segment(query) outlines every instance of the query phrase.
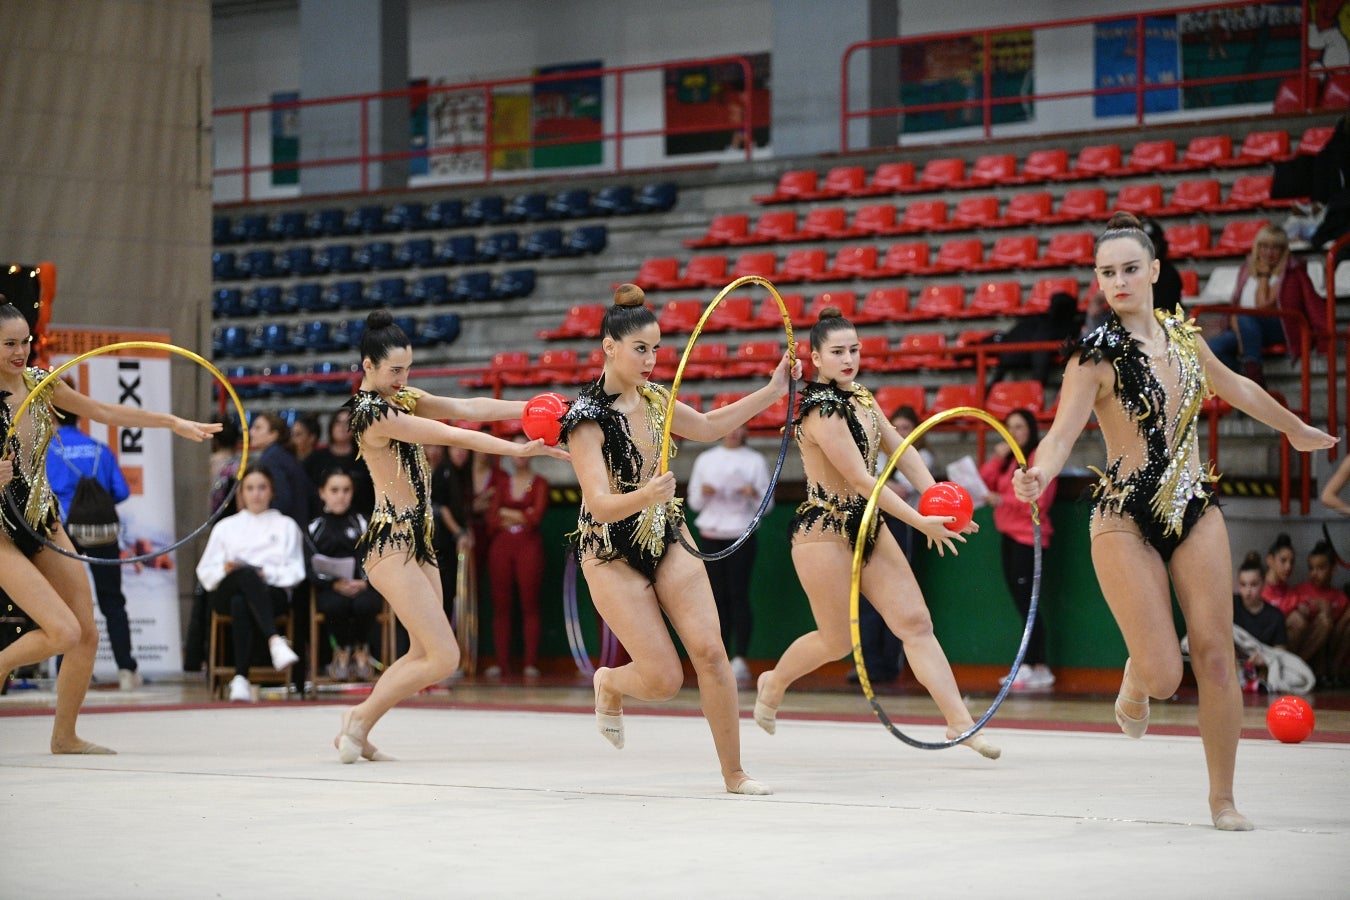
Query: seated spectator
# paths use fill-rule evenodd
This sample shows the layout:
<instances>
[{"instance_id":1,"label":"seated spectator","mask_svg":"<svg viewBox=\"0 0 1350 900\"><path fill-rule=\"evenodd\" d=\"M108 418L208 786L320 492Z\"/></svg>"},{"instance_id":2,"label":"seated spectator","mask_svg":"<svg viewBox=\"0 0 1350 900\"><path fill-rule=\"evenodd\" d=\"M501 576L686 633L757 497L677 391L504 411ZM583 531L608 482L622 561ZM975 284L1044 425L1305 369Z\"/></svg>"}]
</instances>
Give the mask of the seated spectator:
<instances>
[{"instance_id":1,"label":"seated spectator","mask_svg":"<svg viewBox=\"0 0 1350 900\"><path fill-rule=\"evenodd\" d=\"M317 448L320 434L320 427L317 417L310 412L296 417L295 423L290 430L290 443L293 454L311 476L311 481L316 491L320 485L316 482L305 463Z\"/></svg>"},{"instance_id":2,"label":"seated spectator","mask_svg":"<svg viewBox=\"0 0 1350 900\"><path fill-rule=\"evenodd\" d=\"M1279 609L1287 618L1298 602L1291 580L1294 561L1294 551L1289 534L1281 533L1274 540L1265 557L1265 578L1261 593L1262 599ZM1291 632L1291 644L1294 636Z\"/></svg>"},{"instance_id":3,"label":"seated spectator","mask_svg":"<svg viewBox=\"0 0 1350 900\"><path fill-rule=\"evenodd\" d=\"M354 488L352 510L368 519L372 515L374 507L374 489L365 460L359 459L350 431L350 409L341 406L332 416L329 423L327 444L317 449L307 457L304 464L312 484L317 485L327 472L335 468L341 468L351 476Z\"/></svg>"},{"instance_id":4,"label":"seated spectator","mask_svg":"<svg viewBox=\"0 0 1350 900\"><path fill-rule=\"evenodd\" d=\"M1076 299L1070 293L1058 292L1051 296L1048 309L1044 312L1023 317L1005 332L987 339L988 343L1008 343L1053 342L1058 345L1077 334L1080 326ZM1003 380L1010 370L1030 369L1033 378L1045 385L1051 373L1051 364L1059 350L1047 350L1027 352L1012 352L999 355L989 380L989 386Z\"/></svg>"},{"instance_id":5,"label":"seated spectator","mask_svg":"<svg viewBox=\"0 0 1350 900\"><path fill-rule=\"evenodd\" d=\"M205 551L196 568L197 579L208 592L208 601L217 613L231 616L234 658L236 673L229 686L229 701L251 702L252 692L248 677L255 637L261 635L267 643L273 667L281 672L299 660L288 641L276 631L275 619L289 611L290 591L306 577L301 531L289 517L271 507L273 484L271 473L263 465L250 465L244 474L239 493L241 511L218 522L211 531Z\"/></svg>"},{"instance_id":6,"label":"seated spectator","mask_svg":"<svg viewBox=\"0 0 1350 900\"><path fill-rule=\"evenodd\" d=\"M1290 635L1294 633L1293 616L1301 616L1306 623L1301 631L1301 639L1296 643L1291 640L1291 648L1312 667L1320 683L1330 686L1338 685L1345 659L1347 636L1350 632L1350 617L1347 613L1350 601L1343 590L1332 586L1331 579L1335 561L1329 544L1322 540L1316 544L1308 556L1308 580L1295 587L1296 603L1295 613L1288 617Z\"/></svg>"},{"instance_id":7,"label":"seated spectator","mask_svg":"<svg viewBox=\"0 0 1350 900\"><path fill-rule=\"evenodd\" d=\"M316 609L323 615L336 645L328 669L330 677L340 682L353 678L358 681L369 681L372 675L372 661L369 645L376 617L383 607L383 600L366 579L357 545L367 528L367 519L351 510L353 487L351 476L340 469L333 469L325 478L318 494L324 506L322 514L309 523L310 571L316 590ZM351 576L332 571L330 561L351 561Z\"/></svg>"},{"instance_id":8,"label":"seated spectator","mask_svg":"<svg viewBox=\"0 0 1350 900\"><path fill-rule=\"evenodd\" d=\"M1238 569L1237 591L1234 595L1234 624L1244 630L1263 645L1280 649L1287 647L1288 641L1285 617L1279 610L1262 599L1261 592L1265 575L1259 551L1251 551ZM1255 692L1267 676L1266 662L1259 653L1244 660L1239 660L1244 692Z\"/></svg>"},{"instance_id":9,"label":"seated spectator","mask_svg":"<svg viewBox=\"0 0 1350 900\"><path fill-rule=\"evenodd\" d=\"M1325 352L1327 344L1325 332L1326 308L1324 299L1316 292L1302 261L1289 255L1289 237L1278 227L1268 224L1259 231L1249 255L1239 272L1230 305L1259 310L1280 310L1300 313L1310 325L1314 349ZM1283 343L1291 355L1300 354L1303 326L1299 320L1270 316L1235 315L1231 317L1230 329L1210 338L1209 345L1217 357L1232 369L1263 385L1262 355L1264 348Z\"/></svg>"},{"instance_id":10,"label":"seated spectator","mask_svg":"<svg viewBox=\"0 0 1350 900\"><path fill-rule=\"evenodd\" d=\"M290 517L302 530L318 512L318 498L312 482L292 451L290 445L290 428L279 415L269 412L255 415L249 431L251 452L258 452L258 462L271 472L273 485L272 506Z\"/></svg>"}]
</instances>

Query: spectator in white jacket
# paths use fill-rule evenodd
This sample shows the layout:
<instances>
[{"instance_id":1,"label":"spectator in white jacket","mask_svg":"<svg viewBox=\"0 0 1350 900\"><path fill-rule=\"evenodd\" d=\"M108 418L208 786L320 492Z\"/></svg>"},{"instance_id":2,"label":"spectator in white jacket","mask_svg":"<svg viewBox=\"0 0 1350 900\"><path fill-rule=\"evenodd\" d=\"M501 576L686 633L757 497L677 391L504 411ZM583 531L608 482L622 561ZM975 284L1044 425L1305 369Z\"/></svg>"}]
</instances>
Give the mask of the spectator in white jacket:
<instances>
[{"instance_id":1,"label":"spectator in white jacket","mask_svg":"<svg viewBox=\"0 0 1350 900\"><path fill-rule=\"evenodd\" d=\"M218 522L212 530L206 548L195 572L200 582L209 593L209 600L215 612L231 616L236 673L229 686L229 700L247 702L253 699L248 674L256 634L266 639L273 667L282 671L299 660L286 638L276 633L275 619L290 609L290 590L306 578L302 533L294 521L279 510L269 508L273 492L272 475L265 467L252 464L244 474L239 491L241 511Z\"/></svg>"}]
</instances>

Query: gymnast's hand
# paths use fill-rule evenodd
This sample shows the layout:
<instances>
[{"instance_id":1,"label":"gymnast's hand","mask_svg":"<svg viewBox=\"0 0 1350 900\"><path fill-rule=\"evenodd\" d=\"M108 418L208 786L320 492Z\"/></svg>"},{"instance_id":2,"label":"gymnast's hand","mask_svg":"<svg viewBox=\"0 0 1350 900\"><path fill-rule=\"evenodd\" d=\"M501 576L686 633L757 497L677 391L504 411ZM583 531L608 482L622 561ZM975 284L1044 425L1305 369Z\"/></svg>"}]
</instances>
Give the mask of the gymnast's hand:
<instances>
[{"instance_id":1,"label":"gymnast's hand","mask_svg":"<svg viewBox=\"0 0 1350 900\"><path fill-rule=\"evenodd\" d=\"M570 453L556 446L549 446L541 439L536 439L527 443L513 445L519 448L519 452L515 455L522 457L533 456L548 456L565 461L571 461Z\"/></svg>"},{"instance_id":2,"label":"gymnast's hand","mask_svg":"<svg viewBox=\"0 0 1350 900\"><path fill-rule=\"evenodd\" d=\"M1310 425L1303 424L1298 428L1291 431L1286 435L1294 449L1300 452L1309 452L1317 450L1327 449L1335 445L1339 439Z\"/></svg>"},{"instance_id":3,"label":"gymnast's hand","mask_svg":"<svg viewBox=\"0 0 1350 900\"><path fill-rule=\"evenodd\" d=\"M171 427L174 433L182 437L198 442L203 441L222 429L222 423L203 423L189 421L175 416Z\"/></svg>"},{"instance_id":4,"label":"gymnast's hand","mask_svg":"<svg viewBox=\"0 0 1350 900\"><path fill-rule=\"evenodd\" d=\"M647 505L663 504L671 500L675 496L676 482L674 472L667 471L653 477L641 490L647 494Z\"/></svg>"},{"instance_id":5,"label":"gymnast's hand","mask_svg":"<svg viewBox=\"0 0 1350 900\"><path fill-rule=\"evenodd\" d=\"M790 382L798 380L802 377L802 364L800 359L790 361L790 354L785 352L774 371L770 382L777 390L778 395L782 396L787 394Z\"/></svg>"},{"instance_id":6,"label":"gymnast's hand","mask_svg":"<svg viewBox=\"0 0 1350 900\"><path fill-rule=\"evenodd\" d=\"M1032 467L1028 469L1019 469L1013 473L1012 482L1015 494L1020 501L1030 503L1038 500L1046 485L1046 480L1043 471L1038 467Z\"/></svg>"},{"instance_id":7,"label":"gymnast's hand","mask_svg":"<svg viewBox=\"0 0 1350 900\"><path fill-rule=\"evenodd\" d=\"M14 466L11 457L5 457L0 460L0 488L6 485L13 479L14 473Z\"/></svg>"},{"instance_id":8,"label":"gymnast's hand","mask_svg":"<svg viewBox=\"0 0 1350 900\"><path fill-rule=\"evenodd\" d=\"M916 527L927 539L927 545L930 550L935 546L941 556L945 555L944 548L957 556L957 549L954 542L964 543L966 539L963 535L947 529L946 522L954 521L954 517L946 516L923 516L920 524Z\"/></svg>"}]
</instances>

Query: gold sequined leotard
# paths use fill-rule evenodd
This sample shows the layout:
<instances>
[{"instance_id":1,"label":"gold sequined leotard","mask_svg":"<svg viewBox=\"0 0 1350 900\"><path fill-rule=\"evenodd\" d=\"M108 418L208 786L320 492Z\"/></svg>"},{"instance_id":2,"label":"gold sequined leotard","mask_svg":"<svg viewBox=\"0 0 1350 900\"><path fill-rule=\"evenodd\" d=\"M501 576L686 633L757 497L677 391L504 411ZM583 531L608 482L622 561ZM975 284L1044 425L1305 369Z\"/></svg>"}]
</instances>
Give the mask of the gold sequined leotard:
<instances>
[{"instance_id":1,"label":"gold sequined leotard","mask_svg":"<svg viewBox=\"0 0 1350 900\"><path fill-rule=\"evenodd\" d=\"M22 510L24 518L32 529L50 539L59 523L59 505L50 488L46 473L46 460L48 445L56 427L51 400L55 387L53 382L29 406L24 421L5 445L3 455L15 461L13 479L3 490L9 495L0 505L0 525L19 550L31 559L44 546L15 516L15 508ZM12 422L12 411L8 402L10 392L0 390L0 435L8 435ZM30 392L48 373L45 369L29 366L23 373L24 384Z\"/></svg>"},{"instance_id":2,"label":"gold sequined leotard","mask_svg":"<svg viewBox=\"0 0 1350 900\"><path fill-rule=\"evenodd\" d=\"M635 416L639 417L637 437L628 416L614 409L613 402L617 396L604 393L601 380L584 387L561 420L562 441L566 441L573 429L585 422L595 422L603 432L602 451L609 474L611 492L628 493L638 489L656 474L670 392L649 382L638 387L641 404ZM663 504L656 504L616 522L602 523L596 521L583 502L579 511L578 528L575 534L579 562L591 557L607 561L623 560L654 583L656 570L668 546L677 540L676 533L683 525L682 500L675 498ZM671 456L675 456L675 445L671 443Z\"/></svg>"},{"instance_id":3,"label":"gold sequined leotard","mask_svg":"<svg viewBox=\"0 0 1350 900\"><path fill-rule=\"evenodd\" d=\"M855 546L868 498L860 494L847 482L819 445L804 439L801 423L813 412L823 417L836 415L843 418L868 471L875 471L881 433L879 412L872 394L864 387L856 384L852 390L844 390L831 383L816 382L804 385L794 423L807 483L807 499L799 505L789 525L790 540L793 544L816 541L833 541ZM871 521L864 550L864 560L868 559L875 545L880 516Z\"/></svg>"},{"instance_id":4,"label":"gold sequined leotard","mask_svg":"<svg viewBox=\"0 0 1350 900\"><path fill-rule=\"evenodd\" d=\"M1079 364L1109 362L1114 368L1113 394L1093 406L1107 450L1108 464L1093 489L1091 536L1111 531L1136 532L1167 561L1213 501L1212 485L1219 477L1200 465L1197 428L1201 406L1210 391L1198 354L1198 328L1179 308L1174 312L1154 311L1166 338L1165 350L1154 358L1147 356L1114 314L1078 345Z\"/></svg>"},{"instance_id":5,"label":"gold sequined leotard","mask_svg":"<svg viewBox=\"0 0 1350 900\"><path fill-rule=\"evenodd\" d=\"M401 552L417 563L437 563L432 543L432 519L429 498L428 464L421 445L390 439L387 446L367 449L363 444L366 428L388 415L413 414L420 392L404 387L387 401L374 391L360 391L344 404L350 411L350 426L358 457L366 460L376 492L376 504L367 529L358 545L365 568L370 569L376 558Z\"/></svg>"}]
</instances>

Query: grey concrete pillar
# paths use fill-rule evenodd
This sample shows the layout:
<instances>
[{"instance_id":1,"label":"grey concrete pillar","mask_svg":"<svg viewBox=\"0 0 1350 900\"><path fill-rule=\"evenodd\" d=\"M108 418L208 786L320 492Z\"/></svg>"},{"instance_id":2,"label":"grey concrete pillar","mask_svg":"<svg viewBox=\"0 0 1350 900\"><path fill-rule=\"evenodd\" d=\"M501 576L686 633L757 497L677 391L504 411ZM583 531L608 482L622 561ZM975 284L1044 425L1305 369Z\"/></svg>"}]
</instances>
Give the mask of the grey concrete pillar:
<instances>
[{"instance_id":1,"label":"grey concrete pillar","mask_svg":"<svg viewBox=\"0 0 1350 900\"><path fill-rule=\"evenodd\" d=\"M817 0L772 0L773 20L772 73L773 130L772 141L775 156L785 157L839 151L840 147L841 61L847 46L858 41L896 37L898 27L898 0L851 0L845 3L822 3ZM883 51L866 51L855 54L850 69L850 109L898 104L898 57L893 47ZM894 145L898 136L895 116L856 121L850 128L851 148Z\"/></svg>"},{"instance_id":2,"label":"grey concrete pillar","mask_svg":"<svg viewBox=\"0 0 1350 900\"><path fill-rule=\"evenodd\" d=\"M299 0L301 99L404 90L408 88L408 0ZM358 102L303 107L299 119L301 160L308 162L327 159L357 157L362 153L362 107ZM367 102L367 154L406 153L409 148L409 103L406 96ZM351 165L302 167L299 178L303 195L354 191L362 188L361 166ZM406 186L408 166L405 158L369 165L365 186L371 189Z\"/></svg>"}]
</instances>

